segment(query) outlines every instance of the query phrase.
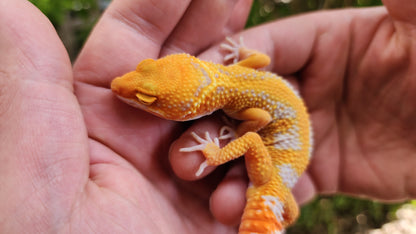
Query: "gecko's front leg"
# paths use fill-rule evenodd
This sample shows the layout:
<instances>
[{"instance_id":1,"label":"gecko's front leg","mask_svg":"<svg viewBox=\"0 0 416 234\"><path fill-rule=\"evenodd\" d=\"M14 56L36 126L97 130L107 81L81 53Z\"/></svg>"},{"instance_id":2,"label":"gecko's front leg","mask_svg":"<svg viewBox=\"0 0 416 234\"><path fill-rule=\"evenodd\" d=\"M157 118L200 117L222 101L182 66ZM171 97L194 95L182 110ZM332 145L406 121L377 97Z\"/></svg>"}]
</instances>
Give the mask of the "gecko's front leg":
<instances>
[{"instance_id":1,"label":"gecko's front leg","mask_svg":"<svg viewBox=\"0 0 416 234\"><path fill-rule=\"evenodd\" d=\"M200 166L196 174L198 176L202 173L207 166L218 166L235 159L245 155L247 169L250 180L254 185L262 185L269 181L272 169L271 159L259 135L254 132L247 132L242 136L230 142L222 148L219 147L218 140L220 138L211 138L207 132L205 135L205 139L201 138L197 134L193 133L192 134L196 141L200 143L199 145L183 148L179 151L186 152L202 151L206 159Z\"/></svg>"}]
</instances>

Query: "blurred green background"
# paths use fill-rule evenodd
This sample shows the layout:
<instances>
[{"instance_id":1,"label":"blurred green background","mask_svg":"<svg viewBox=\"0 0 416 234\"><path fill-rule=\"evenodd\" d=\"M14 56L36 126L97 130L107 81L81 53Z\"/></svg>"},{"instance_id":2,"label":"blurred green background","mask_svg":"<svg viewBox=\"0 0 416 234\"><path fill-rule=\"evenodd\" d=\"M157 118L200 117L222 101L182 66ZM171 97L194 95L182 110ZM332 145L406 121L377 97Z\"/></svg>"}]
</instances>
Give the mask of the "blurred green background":
<instances>
[{"instance_id":1,"label":"blurred green background","mask_svg":"<svg viewBox=\"0 0 416 234\"><path fill-rule=\"evenodd\" d=\"M302 208L301 215L297 223L286 231L288 234L301 233L366 233L370 229L378 228L383 224L395 218L395 211L404 203L398 204L385 204L373 201L358 199L340 195L336 196L321 196ZM109 0L31 0L51 21L57 30L67 49L70 55L71 59L75 59L89 33L101 14L110 2ZM381 0L254 0L254 1L246 27L251 27L269 21L288 16L316 10L351 7L362 7L382 5Z\"/></svg>"},{"instance_id":2,"label":"blurred green background","mask_svg":"<svg viewBox=\"0 0 416 234\"><path fill-rule=\"evenodd\" d=\"M72 60L74 60L87 37L91 29L94 25L111 0L29 0L34 4L47 16L56 28L64 43ZM314 11L322 9L326 9L350 7L360 7L382 5L381 0L254 0L251 13L246 26L250 27L264 22L305 12Z\"/></svg>"}]
</instances>

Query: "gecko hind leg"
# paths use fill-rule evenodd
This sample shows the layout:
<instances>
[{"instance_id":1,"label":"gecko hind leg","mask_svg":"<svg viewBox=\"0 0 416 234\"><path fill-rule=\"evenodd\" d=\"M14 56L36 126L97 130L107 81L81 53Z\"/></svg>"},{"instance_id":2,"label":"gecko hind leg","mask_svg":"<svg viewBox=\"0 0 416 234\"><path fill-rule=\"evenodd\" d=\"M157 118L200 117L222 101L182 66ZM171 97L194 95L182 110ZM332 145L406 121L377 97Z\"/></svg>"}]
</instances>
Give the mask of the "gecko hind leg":
<instances>
[{"instance_id":1,"label":"gecko hind leg","mask_svg":"<svg viewBox=\"0 0 416 234\"><path fill-rule=\"evenodd\" d=\"M232 128L228 126L224 126L220 129L220 133L218 139L223 140L230 139L232 140L236 138L237 136L237 135L236 131Z\"/></svg>"}]
</instances>

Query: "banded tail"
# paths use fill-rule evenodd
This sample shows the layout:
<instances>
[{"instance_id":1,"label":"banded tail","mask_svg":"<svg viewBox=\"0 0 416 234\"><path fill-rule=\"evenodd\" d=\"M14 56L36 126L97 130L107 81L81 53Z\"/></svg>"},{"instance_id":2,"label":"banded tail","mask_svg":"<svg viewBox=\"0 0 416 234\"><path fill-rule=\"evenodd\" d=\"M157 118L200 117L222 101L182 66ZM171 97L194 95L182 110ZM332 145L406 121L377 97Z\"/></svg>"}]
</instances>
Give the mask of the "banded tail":
<instances>
[{"instance_id":1,"label":"banded tail","mask_svg":"<svg viewBox=\"0 0 416 234\"><path fill-rule=\"evenodd\" d=\"M277 234L284 233L285 227L289 225L294 221L295 221L299 213L298 207L289 189L283 185L279 176L273 176L269 182L259 187L251 186L247 191L247 203L242 217L242 221L239 228L239 234L251 234L255 233L262 234Z\"/></svg>"}]
</instances>

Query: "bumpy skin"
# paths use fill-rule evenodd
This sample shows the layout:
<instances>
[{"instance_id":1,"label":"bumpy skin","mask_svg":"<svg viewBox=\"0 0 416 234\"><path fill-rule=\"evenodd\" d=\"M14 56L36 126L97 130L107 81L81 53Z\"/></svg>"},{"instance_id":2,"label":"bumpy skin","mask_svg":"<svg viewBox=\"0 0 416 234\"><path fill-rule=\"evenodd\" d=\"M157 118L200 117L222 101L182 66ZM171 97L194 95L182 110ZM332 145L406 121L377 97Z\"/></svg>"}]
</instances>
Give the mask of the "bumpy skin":
<instances>
[{"instance_id":1,"label":"bumpy skin","mask_svg":"<svg viewBox=\"0 0 416 234\"><path fill-rule=\"evenodd\" d=\"M251 183L247 191L247 203L238 233L280 233L298 217L298 207L290 191L301 174L306 168L312 151L310 123L306 109L299 95L286 81L274 74L254 69L266 66L270 62L269 56L239 47L237 51L241 61L228 66L202 61L188 54L176 54L167 56L158 60L146 59L139 64L136 70L113 80L111 87L114 93L127 103L166 119L185 121L205 116L220 108L229 116L243 121L235 131L237 138L220 149L217 140L203 139L196 136L201 145L182 149L184 151L192 151L201 150L206 158L205 165L219 165L244 155L249 178Z\"/></svg>"}]
</instances>

